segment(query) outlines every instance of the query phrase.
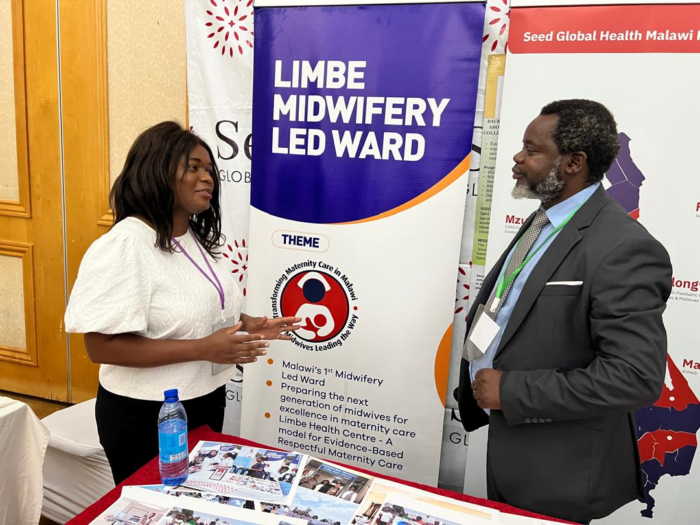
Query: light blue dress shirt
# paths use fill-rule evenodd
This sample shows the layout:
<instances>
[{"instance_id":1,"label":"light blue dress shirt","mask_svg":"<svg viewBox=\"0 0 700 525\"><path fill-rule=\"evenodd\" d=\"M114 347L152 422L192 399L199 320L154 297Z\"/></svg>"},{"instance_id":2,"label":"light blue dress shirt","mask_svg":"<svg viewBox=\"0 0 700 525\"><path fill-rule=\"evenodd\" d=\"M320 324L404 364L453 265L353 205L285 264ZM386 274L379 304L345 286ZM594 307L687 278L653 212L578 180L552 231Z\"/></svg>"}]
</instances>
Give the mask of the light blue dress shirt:
<instances>
[{"instance_id":1,"label":"light blue dress shirt","mask_svg":"<svg viewBox=\"0 0 700 525\"><path fill-rule=\"evenodd\" d=\"M596 183L577 193L573 196L545 211L550 222L543 229L531 248L531 251L542 245L538 252L534 255L516 278L495 320L499 327L498 333L482 357L473 361L470 366L470 373L472 382L478 370L485 368L493 368L493 359L511 315L527 280L540 259L560 232L547 239L550 234L575 210L586 202L598 188L601 183ZM512 257L515 249L515 245L510 252L496 282L497 286L506 270L507 263ZM488 414L491 410L485 409Z\"/></svg>"}]
</instances>

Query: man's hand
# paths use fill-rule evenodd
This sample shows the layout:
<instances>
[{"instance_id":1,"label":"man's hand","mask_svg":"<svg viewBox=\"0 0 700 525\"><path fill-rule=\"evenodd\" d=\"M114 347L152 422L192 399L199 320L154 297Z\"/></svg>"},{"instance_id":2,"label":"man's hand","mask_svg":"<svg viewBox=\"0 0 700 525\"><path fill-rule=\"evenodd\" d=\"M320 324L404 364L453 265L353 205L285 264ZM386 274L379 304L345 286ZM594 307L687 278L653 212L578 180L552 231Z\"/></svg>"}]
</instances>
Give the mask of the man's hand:
<instances>
[{"instance_id":1,"label":"man's hand","mask_svg":"<svg viewBox=\"0 0 700 525\"><path fill-rule=\"evenodd\" d=\"M502 371L493 369L481 369L475 374L475 379L471 384L472 393L474 398L477 402L478 406L484 409L501 410L500 393L500 386Z\"/></svg>"}]
</instances>

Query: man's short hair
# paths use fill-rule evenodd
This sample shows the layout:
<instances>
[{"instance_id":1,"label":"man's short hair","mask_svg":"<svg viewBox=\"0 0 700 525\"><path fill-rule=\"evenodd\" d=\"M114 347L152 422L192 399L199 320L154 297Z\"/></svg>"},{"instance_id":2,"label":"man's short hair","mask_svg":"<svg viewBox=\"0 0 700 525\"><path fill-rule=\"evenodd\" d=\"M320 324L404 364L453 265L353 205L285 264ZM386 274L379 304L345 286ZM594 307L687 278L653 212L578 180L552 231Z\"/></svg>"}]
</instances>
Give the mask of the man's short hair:
<instances>
[{"instance_id":1,"label":"man's short hair","mask_svg":"<svg viewBox=\"0 0 700 525\"><path fill-rule=\"evenodd\" d=\"M589 171L589 183L593 184L600 181L616 157L620 148L616 123L614 117L606 107L598 102L582 99L571 99L551 102L542 108L540 115L558 115L558 122L553 134L553 139L561 155L578 151L586 152Z\"/></svg>"}]
</instances>

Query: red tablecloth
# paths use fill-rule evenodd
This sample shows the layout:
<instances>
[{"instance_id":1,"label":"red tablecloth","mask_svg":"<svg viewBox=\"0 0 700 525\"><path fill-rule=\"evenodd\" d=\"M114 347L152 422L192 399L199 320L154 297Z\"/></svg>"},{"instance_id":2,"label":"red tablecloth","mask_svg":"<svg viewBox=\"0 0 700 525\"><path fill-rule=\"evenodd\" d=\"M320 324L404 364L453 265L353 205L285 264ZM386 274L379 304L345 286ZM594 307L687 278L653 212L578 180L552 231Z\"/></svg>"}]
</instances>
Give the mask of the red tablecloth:
<instances>
[{"instance_id":1,"label":"red tablecloth","mask_svg":"<svg viewBox=\"0 0 700 525\"><path fill-rule=\"evenodd\" d=\"M68 522L68 525L87 525L104 511L120 497L122 486L127 485L143 485L160 483L160 478L157 458L155 458L95 503L86 509L80 514ZM529 517L544 519L564 523L570 523L564 521L521 510L511 506L497 503L487 500L449 491L409 482L354 467L347 467L374 476L386 479L469 503L491 508L504 512ZM260 444L238 437L230 436L214 432L208 426L201 426L188 434L188 443L191 451L200 440L211 441L219 441L267 449L275 448Z\"/></svg>"}]
</instances>

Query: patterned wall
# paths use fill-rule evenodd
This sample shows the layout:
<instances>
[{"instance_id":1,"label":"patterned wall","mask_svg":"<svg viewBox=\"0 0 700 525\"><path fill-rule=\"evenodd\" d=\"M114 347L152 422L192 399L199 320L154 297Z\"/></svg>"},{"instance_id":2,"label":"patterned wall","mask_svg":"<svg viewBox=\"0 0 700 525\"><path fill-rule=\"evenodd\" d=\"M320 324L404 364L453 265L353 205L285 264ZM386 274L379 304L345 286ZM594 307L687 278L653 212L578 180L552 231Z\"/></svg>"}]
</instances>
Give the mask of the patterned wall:
<instances>
[{"instance_id":1,"label":"patterned wall","mask_svg":"<svg viewBox=\"0 0 700 525\"><path fill-rule=\"evenodd\" d=\"M109 99L110 167L111 183L119 175L127 152L134 140L145 128L164 120L176 120L185 125L187 116L186 81L185 8L184 0L122 0L107 2L108 79Z\"/></svg>"}]
</instances>

